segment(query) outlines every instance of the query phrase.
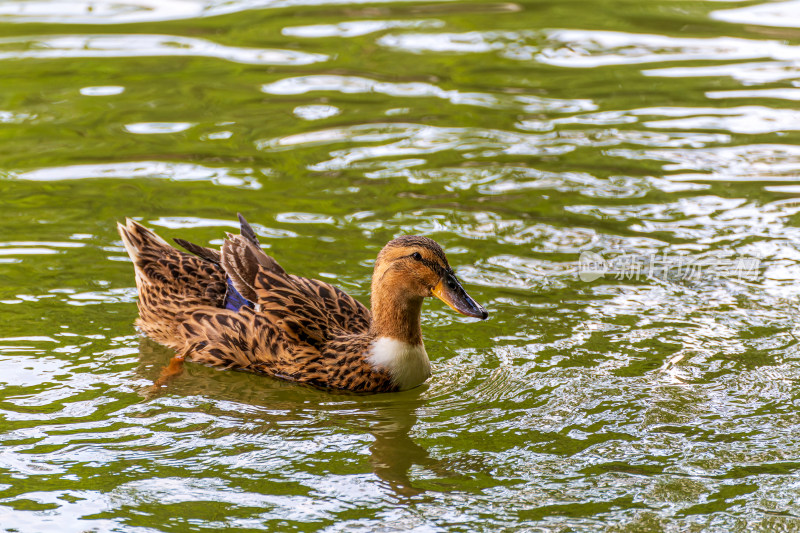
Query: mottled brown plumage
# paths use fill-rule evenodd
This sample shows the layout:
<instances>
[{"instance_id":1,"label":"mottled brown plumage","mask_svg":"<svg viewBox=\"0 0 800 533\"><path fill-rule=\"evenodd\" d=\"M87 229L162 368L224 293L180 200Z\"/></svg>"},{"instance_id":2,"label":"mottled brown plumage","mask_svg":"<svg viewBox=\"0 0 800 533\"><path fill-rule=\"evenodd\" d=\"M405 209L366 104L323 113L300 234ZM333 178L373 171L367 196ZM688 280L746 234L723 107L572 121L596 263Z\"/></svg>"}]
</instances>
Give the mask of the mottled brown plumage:
<instances>
[{"instance_id":1,"label":"mottled brown plumage","mask_svg":"<svg viewBox=\"0 0 800 533\"><path fill-rule=\"evenodd\" d=\"M195 255L179 251L144 226L130 219L117 227L134 265L139 296L139 326L146 335L178 352L177 357L224 368L255 372L322 387L372 392L393 391L419 385L429 374L429 363L423 347L420 323L421 303L426 296L436 295L461 313L486 319L487 313L463 291L438 244L426 237L402 236L388 243L377 257L372 284L372 314L364 305L334 286L321 281L291 275L261 249L255 233L240 214L241 235L228 235L220 252L178 239L177 243ZM242 296L249 301L235 311Z\"/></svg>"}]
</instances>

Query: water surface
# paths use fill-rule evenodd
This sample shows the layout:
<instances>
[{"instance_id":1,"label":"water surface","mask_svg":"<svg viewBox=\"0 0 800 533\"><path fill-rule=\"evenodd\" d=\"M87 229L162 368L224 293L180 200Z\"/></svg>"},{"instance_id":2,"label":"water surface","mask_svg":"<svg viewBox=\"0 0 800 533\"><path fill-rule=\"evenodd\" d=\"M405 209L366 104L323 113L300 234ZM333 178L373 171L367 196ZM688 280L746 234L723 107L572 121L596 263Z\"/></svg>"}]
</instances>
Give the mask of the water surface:
<instances>
[{"instance_id":1,"label":"water surface","mask_svg":"<svg viewBox=\"0 0 800 533\"><path fill-rule=\"evenodd\" d=\"M43 1L0 1L0 526L6 531L567 531L793 530L800 527L800 406L797 312L800 287L800 2L573 1L472 2L322 1ZM269 250L289 271L333 282L367 303L372 260L385 242L400 233L423 233L441 242L469 292L492 313L487 323L456 316L437 300L426 304L422 320L435 375L423 387L404 393L366 396L318 391L262 377L192 365L158 395L147 392L172 353L137 334L133 273L114 224L131 215L165 236L218 245L239 211L250 219ZM604 276L580 275L580 255L612 268Z\"/></svg>"}]
</instances>

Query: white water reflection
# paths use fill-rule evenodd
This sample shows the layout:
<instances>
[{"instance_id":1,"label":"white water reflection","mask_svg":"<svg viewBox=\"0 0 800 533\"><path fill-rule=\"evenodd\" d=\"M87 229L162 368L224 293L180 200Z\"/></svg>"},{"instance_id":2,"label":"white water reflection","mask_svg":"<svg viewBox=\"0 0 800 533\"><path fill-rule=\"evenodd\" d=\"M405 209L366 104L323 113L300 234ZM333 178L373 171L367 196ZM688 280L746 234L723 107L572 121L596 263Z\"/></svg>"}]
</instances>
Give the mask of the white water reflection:
<instances>
[{"instance_id":1,"label":"white water reflection","mask_svg":"<svg viewBox=\"0 0 800 533\"><path fill-rule=\"evenodd\" d=\"M775 88L773 89L734 90L724 91L709 91L705 93L706 97L713 99L752 98L760 98L790 100L795 101L800 100L800 88Z\"/></svg>"},{"instance_id":2,"label":"white water reflection","mask_svg":"<svg viewBox=\"0 0 800 533\"><path fill-rule=\"evenodd\" d=\"M10 176L14 179L32 181L54 181L88 179L166 179L174 181L207 181L219 185L257 189L261 186L252 169L238 170L223 168L215 168L186 163L171 163L152 161L109 163L42 168L28 171L12 172Z\"/></svg>"},{"instance_id":3,"label":"white water reflection","mask_svg":"<svg viewBox=\"0 0 800 533\"><path fill-rule=\"evenodd\" d=\"M109 289L101 291L92 291L69 294L66 301L69 305L81 306L88 305L97 305L132 302L136 301L136 297L137 293L135 288L117 288L115 289Z\"/></svg>"},{"instance_id":4,"label":"white water reflection","mask_svg":"<svg viewBox=\"0 0 800 533\"><path fill-rule=\"evenodd\" d=\"M320 24L316 25L283 27L282 31L283 35L306 38L340 37L347 38L360 36L394 28L436 28L444 26L444 22L439 20L361 20L343 22L336 24Z\"/></svg>"},{"instance_id":5,"label":"white water reflection","mask_svg":"<svg viewBox=\"0 0 800 533\"><path fill-rule=\"evenodd\" d=\"M204 4L190 0L68 0L34 1L17 0L0 3L0 22L10 21L17 22L40 22L86 24L128 23L194 17L202 14Z\"/></svg>"},{"instance_id":6,"label":"white water reflection","mask_svg":"<svg viewBox=\"0 0 800 533\"><path fill-rule=\"evenodd\" d=\"M336 222L334 218L330 216L318 213L294 212L277 213L275 216L276 221L285 223L296 224L335 224Z\"/></svg>"},{"instance_id":7,"label":"white water reflection","mask_svg":"<svg viewBox=\"0 0 800 533\"><path fill-rule=\"evenodd\" d=\"M217 219L187 216L165 216L152 220L148 220L147 224L168 228L172 230L178 229L197 228L221 228L220 236L224 236L223 228L232 228L236 230L240 228L239 222L232 219ZM299 235L292 231L284 229L271 228L255 222L250 223L257 235L264 237L268 240L275 238L295 238ZM264 246L270 246L266 242Z\"/></svg>"},{"instance_id":8,"label":"white water reflection","mask_svg":"<svg viewBox=\"0 0 800 533\"><path fill-rule=\"evenodd\" d=\"M282 95L296 95L319 91L332 91L348 94L364 94L377 93L397 97L432 97L446 100L455 105L469 105L492 108L507 107L518 107L523 111L531 113L542 111L572 112L593 110L598 107L589 99L555 99L526 95L506 95L446 90L432 84L421 82L411 82L401 83L381 81L355 76L311 75L284 79L262 86L262 91L269 94Z\"/></svg>"},{"instance_id":9,"label":"white water reflection","mask_svg":"<svg viewBox=\"0 0 800 533\"><path fill-rule=\"evenodd\" d=\"M170 35L121 34L119 35L73 35L34 37L17 37L0 39L0 60L21 59L92 58L106 58L176 56L213 57L239 63L263 65L304 65L327 60L329 56L288 50L249 48L227 46L202 39Z\"/></svg>"},{"instance_id":10,"label":"white water reflection","mask_svg":"<svg viewBox=\"0 0 800 533\"><path fill-rule=\"evenodd\" d=\"M496 52L506 58L572 68L592 68L609 66L681 61L727 61L766 58L782 61L800 61L800 47L777 40L762 40L726 37L695 38L653 34L569 29L542 31L477 31L462 33L401 33L385 35L377 40L378 45L417 54L433 52L478 53Z\"/></svg>"},{"instance_id":11,"label":"white water reflection","mask_svg":"<svg viewBox=\"0 0 800 533\"><path fill-rule=\"evenodd\" d=\"M36 115L0 110L0 124L19 124L36 118Z\"/></svg>"},{"instance_id":12,"label":"white water reflection","mask_svg":"<svg viewBox=\"0 0 800 533\"><path fill-rule=\"evenodd\" d=\"M90 24L129 24L134 23L192 19L204 17L211 17L259 9L280 9L289 7L348 4L352 5L396 2L396 0L48 0L9 0L0 3L0 22L23 23Z\"/></svg>"},{"instance_id":13,"label":"white water reflection","mask_svg":"<svg viewBox=\"0 0 800 533\"><path fill-rule=\"evenodd\" d=\"M651 160L664 161L664 170L669 173L668 179L677 180L780 182L795 182L800 171L800 147L793 145L767 144L734 146L698 149L670 150L659 149L645 150L611 150L608 155L637 160Z\"/></svg>"},{"instance_id":14,"label":"white water reflection","mask_svg":"<svg viewBox=\"0 0 800 533\"><path fill-rule=\"evenodd\" d=\"M184 122L146 122L144 123L140 123L128 124L124 126L125 130L131 133L148 135L153 134L166 134L183 132L194 126L196 124Z\"/></svg>"},{"instance_id":15,"label":"white water reflection","mask_svg":"<svg viewBox=\"0 0 800 533\"><path fill-rule=\"evenodd\" d=\"M387 169L391 173L408 166L397 167L395 159L390 168L386 166L386 158L401 158L405 161L413 161L413 166L426 161L419 156L444 152L456 152L466 159L475 159L502 155L517 156L554 155L567 153L581 146L616 146L622 144L635 144L647 146L699 147L728 140L729 136L699 133L675 134L627 131L562 130L544 133L528 133L480 128L449 128L403 123L375 123L313 131L258 141L257 146L260 150L273 151L347 143L356 145L330 150L331 159L307 165L310 170L323 171L360 168L371 171ZM386 171L369 177L386 177Z\"/></svg>"},{"instance_id":16,"label":"white water reflection","mask_svg":"<svg viewBox=\"0 0 800 533\"><path fill-rule=\"evenodd\" d=\"M19 255L37 255L56 254L60 252L49 248L41 248L33 247L31 248L0 248L0 256L10 255L14 256Z\"/></svg>"},{"instance_id":17,"label":"white water reflection","mask_svg":"<svg viewBox=\"0 0 800 533\"><path fill-rule=\"evenodd\" d=\"M767 84L787 80L795 80L800 79L800 59L791 61L751 62L726 65L687 67L669 67L644 70L641 72L647 76L675 78L707 77L712 78L729 77L740 82L745 85Z\"/></svg>"},{"instance_id":18,"label":"white water reflection","mask_svg":"<svg viewBox=\"0 0 800 533\"><path fill-rule=\"evenodd\" d=\"M406 125L405 130L395 142L382 145L353 147L330 151L331 159L307 166L312 171L328 171L348 168L359 162L369 160L379 160L389 157L407 157L453 151L461 154L466 159L506 155L521 156L564 154L575 149L574 144L552 137L548 139L544 136L531 134L523 134L507 131L476 128L446 128L418 125ZM301 136L293 136L295 144L306 144ZM340 141L341 137L329 138L328 142ZM276 141L280 147L283 143L280 139Z\"/></svg>"},{"instance_id":19,"label":"white water reflection","mask_svg":"<svg viewBox=\"0 0 800 533\"><path fill-rule=\"evenodd\" d=\"M759 106L743 106L732 108L661 108L658 112L684 118L650 121L645 122L646 126L654 128L694 130L721 130L736 133L742 133L753 134L800 130L800 111ZM653 111L649 109L635 110L636 114L647 115Z\"/></svg>"},{"instance_id":20,"label":"white water reflection","mask_svg":"<svg viewBox=\"0 0 800 533\"><path fill-rule=\"evenodd\" d=\"M88 86L80 89L80 94L87 96L105 96L116 95L120 94L124 92L125 88L120 86Z\"/></svg>"},{"instance_id":21,"label":"white water reflection","mask_svg":"<svg viewBox=\"0 0 800 533\"><path fill-rule=\"evenodd\" d=\"M548 34L549 41L564 44L559 47L545 47L536 58L543 63L564 67L583 68L657 62L701 60L726 61L769 57L777 60L800 59L800 47L773 40L754 40L728 37L694 38L675 37L662 35L601 31L558 30Z\"/></svg>"},{"instance_id":22,"label":"white water reflection","mask_svg":"<svg viewBox=\"0 0 800 533\"><path fill-rule=\"evenodd\" d=\"M264 150L274 150L287 149L299 145L312 146L340 142L347 139L353 142L375 142L405 137L408 131L413 131L423 127L418 125L397 123L385 123L383 124L364 124L341 128L334 128L286 136L277 138L258 141L257 148Z\"/></svg>"},{"instance_id":23,"label":"white water reflection","mask_svg":"<svg viewBox=\"0 0 800 533\"><path fill-rule=\"evenodd\" d=\"M493 32L475 32L463 33L407 33L386 35L377 40L378 45L414 53L435 52L480 53L501 50L506 46L506 40L517 36L513 33L506 33L500 34ZM501 35L508 38L501 40Z\"/></svg>"},{"instance_id":24,"label":"white water reflection","mask_svg":"<svg viewBox=\"0 0 800 533\"><path fill-rule=\"evenodd\" d=\"M743 106L726 108L706 107L677 107L651 107L575 115L550 119L526 120L518 124L519 129L533 131L548 131L558 128L560 136L563 140L572 139L576 144L607 145L619 144L623 142L664 146L699 146L705 144L730 142L732 133L748 133L752 134L797 131L800 127L800 112L791 109L762 106ZM663 131L647 131L603 129L588 135L584 132L562 129L566 125L576 124L605 125L624 125L638 122L653 130L690 130L685 134ZM800 90L796 89L763 90L764 96L783 97L789 99L800 99ZM722 91L707 93L708 98L717 99L735 97L753 97L753 91ZM726 133L702 133L704 130L719 130ZM652 120L656 117L665 117L662 119Z\"/></svg>"},{"instance_id":25,"label":"white water reflection","mask_svg":"<svg viewBox=\"0 0 800 533\"><path fill-rule=\"evenodd\" d=\"M731 23L741 24L796 28L800 27L800 1L792 0L780 2L772 2L731 9L714 11L710 13L710 18Z\"/></svg>"},{"instance_id":26,"label":"white water reflection","mask_svg":"<svg viewBox=\"0 0 800 533\"><path fill-rule=\"evenodd\" d=\"M298 106L294 108L293 113L300 118L307 120L319 120L335 116L341 113L340 109L334 106L326 105L307 105L303 106Z\"/></svg>"}]
</instances>

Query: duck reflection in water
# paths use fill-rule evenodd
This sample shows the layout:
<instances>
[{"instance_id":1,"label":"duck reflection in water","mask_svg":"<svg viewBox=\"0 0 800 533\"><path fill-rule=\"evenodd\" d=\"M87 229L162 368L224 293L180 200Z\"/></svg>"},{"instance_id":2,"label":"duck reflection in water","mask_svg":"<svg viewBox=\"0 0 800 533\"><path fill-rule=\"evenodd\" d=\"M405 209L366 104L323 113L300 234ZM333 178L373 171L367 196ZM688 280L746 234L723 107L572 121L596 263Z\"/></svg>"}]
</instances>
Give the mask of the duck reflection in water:
<instances>
[{"instance_id":1,"label":"duck reflection in water","mask_svg":"<svg viewBox=\"0 0 800 533\"><path fill-rule=\"evenodd\" d=\"M419 466L435 473L438 477L445 478L462 477L457 473L449 470L443 462L432 457L427 449L416 442L411 436L411 431L417 421L416 408L421 402L417 400L412 402L407 401L397 405L389 405L376 409L369 431L375 439L370 448L373 472L399 496L408 497L424 493L426 491L413 485L409 474L412 467Z\"/></svg>"},{"instance_id":2,"label":"duck reflection in water","mask_svg":"<svg viewBox=\"0 0 800 533\"><path fill-rule=\"evenodd\" d=\"M320 413L330 415L330 420L349 429L363 429L375 439L369 447L372 472L398 497L403 499L423 494L427 490L415 487L410 475L411 468L418 466L434 474L438 479L436 491L447 490L441 482L441 478L464 478L463 474L452 471L443 461L433 458L427 449L412 438L411 433L417 421L416 411L426 403L421 397L425 387L401 393L402 398L360 394L343 391L322 391L309 387L237 372L220 372L215 369L193 365L187 368L173 357L171 351L149 339L141 338L137 375L153 382L140 391L146 402L164 394L203 396L211 400L223 400L292 413L307 412L310 405L319 405ZM228 417L231 413L220 408L220 415ZM248 417L249 413L236 412L235 416ZM202 374L202 379L191 379L196 374Z\"/></svg>"}]
</instances>

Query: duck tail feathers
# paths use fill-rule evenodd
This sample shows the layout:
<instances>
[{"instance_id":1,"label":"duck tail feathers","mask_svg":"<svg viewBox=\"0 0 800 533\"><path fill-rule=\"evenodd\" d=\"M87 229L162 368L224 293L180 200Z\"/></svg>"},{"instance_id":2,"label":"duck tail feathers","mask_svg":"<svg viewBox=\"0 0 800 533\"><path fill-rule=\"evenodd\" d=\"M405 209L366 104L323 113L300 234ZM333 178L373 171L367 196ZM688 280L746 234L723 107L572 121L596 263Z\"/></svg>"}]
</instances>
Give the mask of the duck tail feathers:
<instances>
[{"instance_id":1,"label":"duck tail feathers","mask_svg":"<svg viewBox=\"0 0 800 533\"><path fill-rule=\"evenodd\" d=\"M139 264L138 263L143 251L167 248L172 248L167 242L155 233L136 221L126 217L126 224L118 223L117 225L120 236L128 254L135 264Z\"/></svg>"}]
</instances>

